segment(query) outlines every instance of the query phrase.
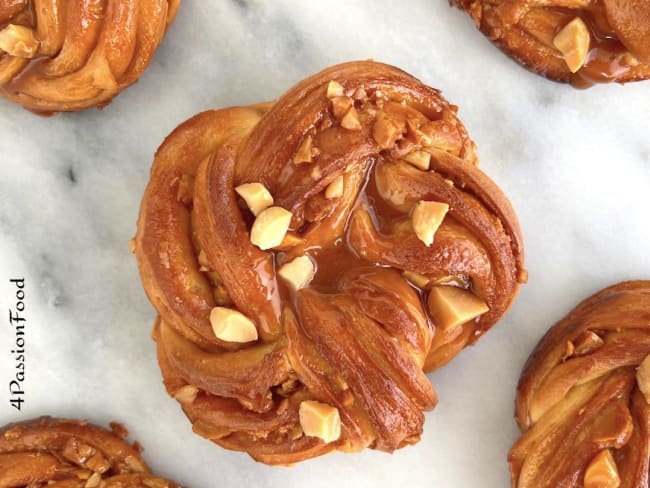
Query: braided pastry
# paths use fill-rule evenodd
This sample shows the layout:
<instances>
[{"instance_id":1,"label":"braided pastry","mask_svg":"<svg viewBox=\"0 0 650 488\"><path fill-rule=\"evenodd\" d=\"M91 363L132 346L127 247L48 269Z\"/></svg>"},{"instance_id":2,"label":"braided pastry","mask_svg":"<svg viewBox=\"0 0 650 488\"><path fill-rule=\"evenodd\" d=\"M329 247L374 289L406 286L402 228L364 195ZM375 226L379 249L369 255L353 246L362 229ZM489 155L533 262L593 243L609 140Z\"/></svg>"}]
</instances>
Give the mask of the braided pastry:
<instances>
[{"instance_id":1,"label":"braided pastry","mask_svg":"<svg viewBox=\"0 0 650 488\"><path fill-rule=\"evenodd\" d=\"M523 371L517 391L516 420L524 434L512 448L509 458L514 487L648 488L649 484L650 437L650 281L632 281L609 287L584 301L545 335L529 359Z\"/></svg>"},{"instance_id":2,"label":"braided pastry","mask_svg":"<svg viewBox=\"0 0 650 488\"><path fill-rule=\"evenodd\" d=\"M418 441L424 419L422 411L435 406L436 394L423 372L442 366L491 327L507 311L524 276L522 246L517 219L504 194L477 168L474 145L452 107L436 91L396 68L369 61L334 66L298 84L275 103L205 112L184 123L169 136L157 152L142 205L134 246L145 291L160 315L153 330L167 391L179 401L197 432L225 447L246 452L268 464L288 464L337 449L354 452L367 447L390 451Z\"/></svg>"},{"instance_id":3,"label":"braided pastry","mask_svg":"<svg viewBox=\"0 0 650 488\"><path fill-rule=\"evenodd\" d=\"M136 443L133 447L124 440L129 433L120 424L112 423L112 432L84 421L43 418L13 424L0 428L0 488L38 488L42 487L55 488L179 488L176 484L153 475L140 456L141 449Z\"/></svg>"},{"instance_id":4,"label":"braided pastry","mask_svg":"<svg viewBox=\"0 0 650 488\"><path fill-rule=\"evenodd\" d=\"M506 53L530 69L553 80L569 82L578 87L587 87L597 82L626 82L650 79L650 2L646 0L450 0L456 5L470 14L481 31L493 41Z\"/></svg>"},{"instance_id":5,"label":"braided pastry","mask_svg":"<svg viewBox=\"0 0 650 488\"><path fill-rule=\"evenodd\" d=\"M149 64L169 25L175 16L180 0L0 0L0 95L38 113L46 114L62 111L74 111L107 104L126 87L137 81Z\"/></svg>"}]
</instances>

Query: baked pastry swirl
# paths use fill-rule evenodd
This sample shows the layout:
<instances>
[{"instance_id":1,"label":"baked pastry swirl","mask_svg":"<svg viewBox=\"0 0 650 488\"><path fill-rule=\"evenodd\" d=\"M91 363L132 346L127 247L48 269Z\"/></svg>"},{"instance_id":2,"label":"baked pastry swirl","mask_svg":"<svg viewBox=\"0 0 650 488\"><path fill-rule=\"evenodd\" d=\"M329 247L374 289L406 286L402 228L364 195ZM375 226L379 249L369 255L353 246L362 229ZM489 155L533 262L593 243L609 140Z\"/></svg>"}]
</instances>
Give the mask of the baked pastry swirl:
<instances>
[{"instance_id":1,"label":"baked pastry swirl","mask_svg":"<svg viewBox=\"0 0 650 488\"><path fill-rule=\"evenodd\" d=\"M597 82L626 82L650 79L650 3L646 0L450 0L456 5L470 14L481 31L493 41L506 53L530 69L553 80L569 82L579 87L587 87Z\"/></svg>"},{"instance_id":2,"label":"baked pastry swirl","mask_svg":"<svg viewBox=\"0 0 650 488\"><path fill-rule=\"evenodd\" d=\"M126 87L137 81L149 64L169 25L175 16L180 0L0 0L0 95L39 113L74 111L107 104Z\"/></svg>"},{"instance_id":3,"label":"baked pastry swirl","mask_svg":"<svg viewBox=\"0 0 650 488\"><path fill-rule=\"evenodd\" d=\"M548 331L527 362L518 385L516 405L516 419L524 434L513 447L509 456L513 487L647 488L649 484L650 434L650 281L630 281L612 286L585 300L566 317Z\"/></svg>"},{"instance_id":4,"label":"baked pastry swirl","mask_svg":"<svg viewBox=\"0 0 650 488\"><path fill-rule=\"evenodd\" d=\"M132 446L125 441L128 433L121 424L111 423L112 432L84 421L56 419L43 417L38 419L8 425L0 429L0 488L39 488L47 486L53 488L180 488L176 484L152 474L140 455L141 448L136 444Z\"/></svg>"},{"instance_id":5,"label":"baked pastry swirl","mask_svg":"<svg viewBox=\"0 0 650 488\"><path fill-rule=\"evenodd\" d=\"M492 326L509 307L525 274L520 232L515 214L501 190L477 168L474 146L453 107L436 91L396 68L366 60L334 66L299 83L274 103L205 112L179 126L158 149L142 204L134 246L144 287L159 315L154 331L164 383L192 421L195 431L229 449L241 450L268 464L289 464L336 449L355 452L367 447L390 451L418 441L426 411L437 403L434 390L424 373L443 365Z\"/></svg>"}]
</instances>

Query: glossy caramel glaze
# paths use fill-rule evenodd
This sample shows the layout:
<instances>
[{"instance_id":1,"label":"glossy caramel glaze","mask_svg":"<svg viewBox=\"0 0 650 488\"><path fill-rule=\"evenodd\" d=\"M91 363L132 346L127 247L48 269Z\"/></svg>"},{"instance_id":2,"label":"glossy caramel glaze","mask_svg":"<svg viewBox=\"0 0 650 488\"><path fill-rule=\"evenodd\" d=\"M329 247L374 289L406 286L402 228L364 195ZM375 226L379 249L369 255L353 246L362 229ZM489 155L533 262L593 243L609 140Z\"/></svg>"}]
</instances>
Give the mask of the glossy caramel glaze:
<instances>
[{"instance_id":1,"label":"glossy caramel glaze","mask_svg":"<svg viewBox=\"0 0 650 488\"><path fill-rule=\"evenodd\" d=\"M649 484L650 442L650 407L643 393L643 376L636 370L650 354L650 281L631 281L610 287L585 300L566 317L549 330L530 357L521 375L516 398L516 419L524 434L513 447L509 457L513 487L526 488L583 487L586 471L593 460L611 453L621 484L592 484L588 486L619 486L623 488L647 488Z\"/></svg>"},{"instance_id":2,"label":"glossy caramel glaze","mask_svg":"<svg viewBox=\"0 0 650 488\"><path fill-rule=\"evenodd\" d=\"M66 420L43 417L38 419L11 424L0 429L0 487L13 488L39 488L43 487L66 488L179 488L177 484L153 475L140 456L141 447L137 444L131 445L126 442L127 431L120 424L111 423L112 432L80 420Z\"/></svg>"},{"instance_id":3,"label":"glossy caramel glaze","mask_svg":"<svg viewBox=\"0 0 650 488\"><path fill-rule=\"evenodd\" d=\"M423 411L436 405L436 394L424 373L445 364L504 315L525 276L521 238L516 216L502 192L477 168L474 145L452 107L434 90L396 68L369 61L337 65L299 83L275 103L205 112L184 123L169 136L157 152L141 208L135 247L144 288L159 314L153 333L167 390L180 401L196 432L227 448L248 451L255 459L271 464L289 464L336 449L355 451L368 447L390 451L418 441L423 427ZM488 304L490 312L448 331L437 330L425 303L428 290L411 285L401 274L406 270L425 275L430 283L441 282L469 289ZM254 217L233 189L239 184L261 182L273 196L275 204L293 212L290 231L280 247L264 252L250 243L249 232ZM315 400L338 408L343 426L340 440L328 443L303 435L298 422L298 407L302 400ZM260 340L245 346L216 339L208 318L214 306L235 308L255 322ZM425 246L410 226L409 210L419 199L446 202L451 207L430 248ZM294 292L275 273L281 265L305 254L316 264L315 279L306 287ZM359 121L354 130L343 129L327 93L330 80L340 84ZM431 156L430 171L419 170L400 158L423 147ZM399 134L383 139L376 122L383 117L394 122ZM331 200L324 196L327 186L342 175L343 194ZM306 141L311 141L312 162L295 162Z\"/></svg>"},{"instance_id":4,"label":"glossy caramel glaze","mask_svg":"<svg viewBox=\"0 0 650 488\"><path fill-rule=\"evenodd\" d=\"M125 88L137 81L149 64L169 25L175 16L181 0L0 0L0 31L8 25L24 26L31 32L37 44L36 52L26 57L5 52L0 49L0 95L40 114L80 110L95 106L103 107Z\"/></svg>"},{"instance_id":5,"label":"glossy caramel glaze","mask_svg":"<svg viewBox=\"0 0 650 488\"><path fill-rule=\"evenodd\" d=\"M650 78L650 3L646 0L450 0L457 6L470 14L481 31L510 56L531 70L551 79L571 83L578 88L586 88L596 83L641 81ZM553 40L565 25L577 17L581 18L590 30L591 42L584 66L575 73L570 72L561 52L553 45Z\"/></svg>"}]
</instances>

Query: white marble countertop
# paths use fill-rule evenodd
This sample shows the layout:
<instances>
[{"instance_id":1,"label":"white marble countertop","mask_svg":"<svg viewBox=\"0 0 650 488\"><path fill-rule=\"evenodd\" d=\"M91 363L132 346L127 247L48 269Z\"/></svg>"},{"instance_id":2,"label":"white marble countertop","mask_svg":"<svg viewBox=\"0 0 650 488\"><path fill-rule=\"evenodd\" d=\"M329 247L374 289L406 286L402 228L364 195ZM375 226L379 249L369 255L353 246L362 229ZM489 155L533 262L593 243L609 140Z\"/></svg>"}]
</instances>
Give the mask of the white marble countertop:
<instances>
[{"instance_id":1,"label":"white marble countertop","mask_svg":"<svg viewBox=\"0 0 650 488\"><path fill-rule=\"evenodd\" d=\"M119 418L146 448L145 456L155 470L190 487L233 486L278 487L376 486L509 487L506 454L518 434L513 418L514 390L522 364L543 332L583 297L618 280L650 277L650 82L624 86L599 86L584 92L532 75L504 56L479 33L466 15L448 7L447 0L317 0L224 0L209 2L185 0L178 18L142 79L103 110L41 118L0 99L0 309L4 318L0 321L0 424L42 415L84 417L101 424ZM177 124L201 110L273 99L303 77L340 61L370 58L397 65L435 87L460 108L460 115L478 146L483 169L497 181L511 199L523 226L530 279L508 315L481 341L431 377L441 399L436 411L428 413L422 442L391 455L370 451L354 455L333 454L289 468L268 468L239 453L226 451L193 434L178 405L163 390L150 331L154 313L143 291L129 246L154 150ZM26 405L21 413L10 407L7 385L13 373L12 334L6 315L14 303L13 277L26 277L27 355Z\"/></svg>"}]
</instances>

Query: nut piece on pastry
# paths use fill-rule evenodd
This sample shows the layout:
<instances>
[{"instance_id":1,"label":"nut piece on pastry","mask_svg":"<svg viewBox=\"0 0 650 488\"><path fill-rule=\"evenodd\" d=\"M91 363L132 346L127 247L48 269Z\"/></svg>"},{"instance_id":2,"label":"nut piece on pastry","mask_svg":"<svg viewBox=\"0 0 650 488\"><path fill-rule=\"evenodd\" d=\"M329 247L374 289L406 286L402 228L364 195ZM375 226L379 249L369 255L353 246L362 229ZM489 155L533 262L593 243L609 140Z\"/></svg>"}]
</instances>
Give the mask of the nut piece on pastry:
<instances>
[{"instance_id":1,"label":"nut piece on pastry","mask_svg":"<svg viewBox=\"0 0 650 488\"><path fill-rule=\"evenodd\" d=\"M254 341L258 339L258 334L254 323L240 312L224 307L214 307L210 314L210 322L213 330L216 337L226 342L244 343Z\"/></svg>"},{"instance_id":2,"label":"nut piece on pastry","mask_svg":"<svg viewBox=\"0 0 650 488\"><path fill-rule=\"evenodd\" d=\"M425 151L418 150L410 153L405 156L404 159L411 164L421 170L427 171L429 168L431 157L429 153Z\"/></svg>"},{"instance_id":3,"label":"nut piece on pastry","mask_svg":"<svg viewBox=\"0 0 650 488\"><path fill-rule=\"evenodd\" d=\"M431 281L431 279L421 274L409 271L404 271L402 274L409 282L420 288L425 288Z\"/></svg>"},{"instance_id":4,"label":"nut piece on pastry","mask_svg":"<svg viewBox=\"0 0 650 488\"><path fill-rule=\"evenodd\" d=\"M531 70L552 80L572 83L576 87L584 88L600 82L616 82L623 83L650 79L650 3L646 0L452 0L453 4L468 12L476 23L479 29L507 54Z\"/></svg>"},{"instance_id":5,"label":"nut piece on pastry","mask_svg":"<svg viewBox=\"0 0 650 488\"><path fill-rule=\"evenodd\" d=\"M513 488L554 488L558 486L585 488L647 487L650 458L650 405L646 398L648 359L650 352L650 281L630 281L611 286L586 299L546 333L531 355L522 373L517 390L516 418L523 435L512 448L509 457ZM567 348L567 344L589 345L584 348Z\"/></svg>"},{"instance_id":6,"label":"nut piece on pastry","mask_svg":"<svg viewBox=\"0 0 650 488\"><path fill-rule=\"evenodd\" d=\"M248 183L240 185L235 188L235 191L243 198L251 212L256 216L264 210L273 205L273 198L269 192L263 184L256 182L254 183Z\"/></svg>"},{"instance_id":7,"label":"nut piece on pastry","mask_svg":"<svg viewBox=\"0 0 650 488\"><path fill-rule=\"evenodd\" d=\"M185 385L175 392L173 396L179 403L184 404L192 404L196 398L199 391L197 387L192 385Z\"/></svg>"},{"instance_id":8,"label":"nut piece on pastry","mask_svg":"<svg viewBox=\"0 0 650 488\"><path fill-rule=\"evenodd\" d=\"M637 371L637 383L641 392L642 392L645 397L647 402L650 404L650 354L642 362L639 367Z\"/></svg>"},{"instance_id":9,"label":"nut piece on pastry","mask_svg":"<svg viewBox=\"0 0 650 488\"><path fill-rule=\"evenodd\" d=\"M325 193L325 197L328 199L334 199L339 198L343 195L344 185L344 178L342 175L337 177L334 181L327 186Z\"/></svg>"},{"instance_id":10,"label":"nut piece on pastry","mask_svg":"<svg viewBox=\"0 0 650 488\"><path fill-rule=\"evenodd\" d=\"M412 216L412 226L418 238L429 248L433 242L435 234L441 224L449 209L449 205L445 203L421 200L413 207Z\"/></svg>"},{"instance_id":11,"label":"nut piece on pastry","mask_svg":"<svg viewBox=\"0 0 650 488\"><path fill-rule=\"evenodd\" d=\"M343 86L339 83L336 81L332 80L328 83L327 88L327 97L330 98L340 97L343 96L344 92Z\"/></svg>"},{"instance_id":12,"label":"nut piece on pastry","mask_svg":"<svg viewBox=\"0 0 650 488\"><path fill-rule=\"evenodd\" d=\"M285 264L278 269L278 275L294 290L298 290L307 286L312 279L315 273L315 269L311 259L307 256L300 256Z\"/></svg>"},{"instance_id":13,"label":"nut piece on pastry","mask_svg":"<svg viewBox=\"0 0 650 488\"><path fill-rule=\"evenodd\" d=\"M281 244L289 228L292 216L290 212L281 207L269 207L263 211L258 215L253 224L250 237L251 242L262 250L267 250Z\"/></svg>"},{"instance_id":14,"label":"nut piece on pastry","mask_svg":"<svg viewBox=\"0 0 650 488\"><path fill-rule=\"evenodd\" d=\"M586 469L584 477L584 488L618 488L621 482L615 461L609 449L606 449L599 452Z\"/></svg>"},{"instance_id":15,"label":"nut piece on pastry","mask_svg":"<svg viewBox=\"0 0 650 488\"><path fill-rule=\"evenodd\" d=\"M430 291L427 303L432 316L437 326L439 326L444 330L448 330L474 319L489 311L488 305L470 291L465 290L454 286L435 286Z\"/></svg>"},{"instance_id":16,"label":"nut piece on pastry","mask_svg":"<svg viewBox=\"0 0 650 488\"><path fill-rule=\"evenodd\" d=\"M304 140L297 152L294 158L294 164L311 163L313 156L312 138L309 134Z\"/></svg>"},{"instance_id":17,"label":"nut piece on pastry","mask_svg":"<svg viewBox=\"0 0 650 488\"><path fill-rule=\"evenodd\" d=\"M120 424L112 422L110 431L81 420L66 420L43 417L37 419L11 424L0 428L0 487L12 487L63 486L73 488L113 487L146 488L179 488L174 482L155 476L142 459L140 448L127 442L128 431Z\"/></svg>"},{"instance_id":18,"label":"nut piece on pastry","mask_svg":"<svg viewBox=\"0 0 650 488\"><path fill-rule=\"evenodd\" d=\"M566 63L572 73L576 73L584 65L589 49L591 38L589 31L585 23L580 17L577 17L570 22L557 34L553 40L553 44L562 52Z\"/></svg>"},{"instance_id":19,"label":"nut piece on pastry","mask_svg":"<svg viewBox=\"0 0 650 488\"><path fill-rule=\"evenodd\" d=\"M25 26L9 24L4 29L0 30L0 51L5 51L8 55L20 58L32 58L35 56L39 43L35 37L33 31Z\"/></svg>"},{"instance_id":20,"label":"nut piece on pastry","mask_svg":"<svg viewBox=\"0 0 650 488\"><path fill-rule=\"evenodd\" d=\"M352 452L370 448L390 452L418 441L424 428L424 411L434 408L438 398L425 373L443 366L492 327L509 308L525 275L521 234L514 211L500 189L477 166L475 147L455 110L437 91L397 68L365 60L334 66L302 81L273 103L208 111L184 123L169 136L157 152L140 213L135 250L144 287L158 314L153 333L165 387L180 403L196 433L228 449L242 451L267 464L291 464L337 450ZM262 183L275 201L253 219L234 189L247 182ZM431 283L456 291L461 300L446 299L439 308L443 320L436 319L422 300ZM255 334L256 341L238 342L220 332L222 321L214 321L217 312ZM426 148L429 165L417 167L404 159ZM462 321L452 327L447 317ZM179 199L179 181L186 185ZM474 301L485 305L477 313ZM418 201L425 204L412 215Z\"/></svg>"},{"instance_id":21,"label":"nut piece on pastry","mask_svg":"<svg viewBox=\"0 0 650 488\"><path fill-rule=\"evenodd\" d=\"M326 443L337 441L341 434L341 423L338 409L329 405L315 401L304 401L300 404L299 411L300 424L306 436L318 437Z\"/></svg>"},{"instance_id":22,"label":"nut piece on pastry","mask_svg":"<svg viewBox=\"0 0 650 488\"><path fill-rule=\"evenodd\" d=\"M97 0L89 2L20 0L0 1L0 95L36 113L45 114L105 106L124 89L137 81L148 66L167 29L175 17L180 0Z\"/></svg>"}]
</instances>

